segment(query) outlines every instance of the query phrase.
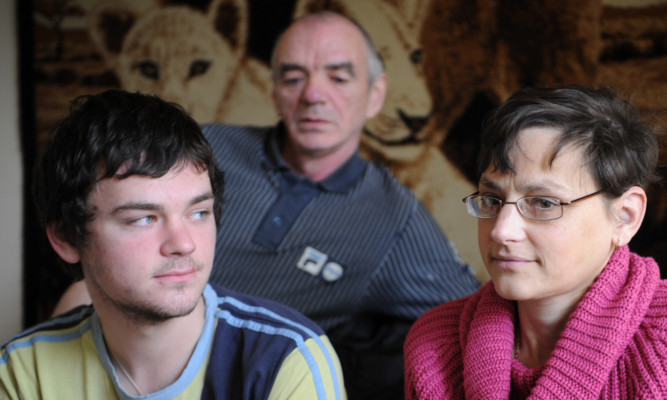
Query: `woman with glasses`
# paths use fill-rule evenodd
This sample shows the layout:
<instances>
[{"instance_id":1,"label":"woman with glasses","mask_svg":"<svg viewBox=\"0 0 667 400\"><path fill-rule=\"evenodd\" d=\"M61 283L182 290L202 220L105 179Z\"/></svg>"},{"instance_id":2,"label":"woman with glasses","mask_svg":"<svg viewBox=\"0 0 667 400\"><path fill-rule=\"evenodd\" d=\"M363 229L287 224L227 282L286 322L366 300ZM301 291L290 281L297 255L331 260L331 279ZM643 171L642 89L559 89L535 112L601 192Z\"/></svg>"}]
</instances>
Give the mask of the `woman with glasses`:
<instances>
[{"instance_id":1,"label":"woman with glasses","mask_svg":"<svg viewBox=\"0 0 667 400\"><path fill-rule=\"evenodd\" d=\"M492 280L471 296L431 309L414 324L405 343L406 399L667 399L667 281L661 281L657 262L630 252L628 244L640 227L647 206L646 188L657 179L655 172L658 154L656 136L642 123L636 109L607 88L595 90L581 86L526 89L515 94L485 121L479 158L479 191L463 199L468 213L478 219L479 250Z\"/></svg>"}]
</instances>

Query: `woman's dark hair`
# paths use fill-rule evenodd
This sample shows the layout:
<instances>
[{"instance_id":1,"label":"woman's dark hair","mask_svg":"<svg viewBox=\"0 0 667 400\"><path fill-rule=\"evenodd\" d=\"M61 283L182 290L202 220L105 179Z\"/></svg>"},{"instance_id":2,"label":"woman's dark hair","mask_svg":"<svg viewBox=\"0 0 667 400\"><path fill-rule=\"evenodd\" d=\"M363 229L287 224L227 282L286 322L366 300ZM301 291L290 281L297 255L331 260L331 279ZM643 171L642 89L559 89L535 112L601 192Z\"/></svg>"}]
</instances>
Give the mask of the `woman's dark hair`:
<instances>
[{"instance_id":1,"label":"woman's dark hair","mask_svg":"<svg viewBox=\"0 0 667 400\"><path fill-rule=\"evenodd\" d=\"M658 158L657 132L650 129L643 123L638 110L629 102L620 98L614 90L608 87L593 89L579 84L559 87L526 88L517 92L487 117L484 123L481 139L481 148L478 160L478 178L490 166L501 172L515 172L510 155L522 130L534 127L556 128L560 133L550 159L551 163L563 147L571 145L581 149L586 166L599 187L608 196L615 199L632 186L639 186L646 190L649 185L658 180L655 170Z\"/></svg>"},{"instance_id":2,"label":"woman's dark hair","mask_svg":"<svg viewBox=\"0 0 667 400\"><path fill-rule=\"evenodd\" d=\"M180 106L162 100L155 96L116 90L110 90L94 95L80 96L73 101L69 115L58 124L47 142L35 170L33 186L33 193L41 223L45 226L53 224L60 238L77 247L85 245L88 233L87 224L95 217L95 211L89 208L87 202L90 192L100 180L108 178L122 179L134 175L161 177L176 166L192 163L201 171L208 171L214 196L214 214L218 224L222 212L224 185L224 176L217 166L214 155L199 126ZM80 264L67 269L76 276L81 276Z\"/></svg>"}]
</instances>

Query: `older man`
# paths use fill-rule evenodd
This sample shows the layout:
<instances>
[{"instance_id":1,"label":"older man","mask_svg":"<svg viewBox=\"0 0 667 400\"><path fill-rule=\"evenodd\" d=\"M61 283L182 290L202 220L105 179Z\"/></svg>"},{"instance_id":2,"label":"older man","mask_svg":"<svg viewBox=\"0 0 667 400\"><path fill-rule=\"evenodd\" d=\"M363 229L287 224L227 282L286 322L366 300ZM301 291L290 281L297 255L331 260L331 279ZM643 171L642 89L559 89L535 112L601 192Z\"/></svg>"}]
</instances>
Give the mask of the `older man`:
<instances>
[{"instance_id":1,"label":"older man","mask_svg":"<svg viewBox=\"0 0 667 400\"><path fill-rule=\"evenodd\" d=\"M204 127L204 132L220 162L229 173L226 219L220 231L212 279L246 293L260 294L295 307L318 322L329 334L341 359L350 398L401 398L402 372L401 348L407 327L429 307L472 293L479 284L424 206L385 169L362 159L357 152L365 122L376 115L382 107L387 85L382 63L369 37L357 24L338 14L325 12L306 16L294 22L278 39L272 58L274 82L273 99L281 121L275 128L236 127L217 124Z\"/></svg>"}]
</instances>

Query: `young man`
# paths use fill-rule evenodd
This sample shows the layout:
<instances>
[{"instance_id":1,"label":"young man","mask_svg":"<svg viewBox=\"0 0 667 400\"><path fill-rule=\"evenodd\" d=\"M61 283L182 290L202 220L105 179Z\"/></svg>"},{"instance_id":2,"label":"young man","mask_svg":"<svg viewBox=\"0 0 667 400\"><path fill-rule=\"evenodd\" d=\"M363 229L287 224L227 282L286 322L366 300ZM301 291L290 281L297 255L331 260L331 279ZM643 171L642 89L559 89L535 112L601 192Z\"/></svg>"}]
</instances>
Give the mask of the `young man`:
<instances>
[{"instance_id":1,"label":"young man","mask_svg":"<svg viewBox=\"0 0 667 400\"><path fill-rule=\"evenodd\" d=\"M222 172L217 168L213 155L197 124L178 107L154 97L118 91L110 91L76 100L72 113L58 126L46 148L36 172L35 197L51 245L67 266L80 271L93 302L18 335L0 349L0 397L14 399L172 398L251 399L329 399L346 398L338 360L321 328L295 311L269 301L238 294L207 283L212 266L216 239L216 224L221 215L224 184Z\"/></svg>"}]
</instances>

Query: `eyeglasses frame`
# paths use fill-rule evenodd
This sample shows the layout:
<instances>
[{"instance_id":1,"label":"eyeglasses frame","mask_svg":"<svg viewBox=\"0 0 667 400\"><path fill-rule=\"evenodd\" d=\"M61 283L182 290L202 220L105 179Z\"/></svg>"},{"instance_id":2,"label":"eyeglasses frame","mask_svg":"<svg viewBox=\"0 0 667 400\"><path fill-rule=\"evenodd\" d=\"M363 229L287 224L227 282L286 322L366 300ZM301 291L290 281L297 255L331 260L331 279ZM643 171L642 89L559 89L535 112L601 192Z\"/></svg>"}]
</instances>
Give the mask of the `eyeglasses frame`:
<instances>
[{"instance_id":1,"label":"eyeglasses frame","mask_svg":"<svg viewBox=\"0 0 667 400\"><path fill-rule=\"evenodd\" d=\"M499 199L500 203L500 208L507 204L514 204L520 214L524 217L530 220L545 221L549 221L558 219L562 217L563 213L563 206L568 206L580 201L593 197L604 192L603 190L599 190L595 192L578 198L567 202L561 202L559 199L547 196L524 196L520 198L513 202L510 202ZM561 208L561 213L557 218L544 219L532 218L524 214L518 206L519 201L524 198L533 198L538 197L549 198L557 200ZM467 199L473 197L477 197L481 196L486 197L494 197L490 196L480 195L478 190L477 192L467 196L462 199L463 203L466 204L466 211L467 209ZM499 215L486 217L482 216L472 216L480 219L488 219L495 218Z\"/></svg>"}]
</instances>

